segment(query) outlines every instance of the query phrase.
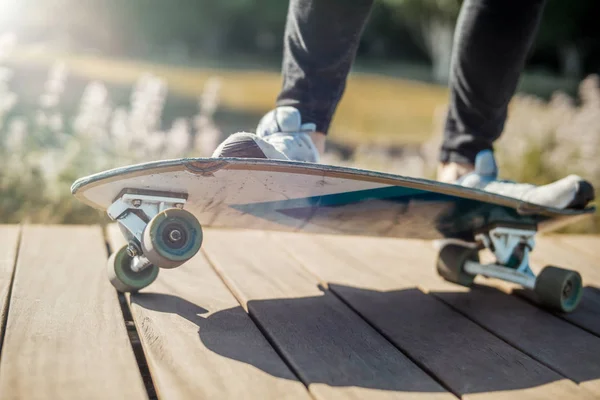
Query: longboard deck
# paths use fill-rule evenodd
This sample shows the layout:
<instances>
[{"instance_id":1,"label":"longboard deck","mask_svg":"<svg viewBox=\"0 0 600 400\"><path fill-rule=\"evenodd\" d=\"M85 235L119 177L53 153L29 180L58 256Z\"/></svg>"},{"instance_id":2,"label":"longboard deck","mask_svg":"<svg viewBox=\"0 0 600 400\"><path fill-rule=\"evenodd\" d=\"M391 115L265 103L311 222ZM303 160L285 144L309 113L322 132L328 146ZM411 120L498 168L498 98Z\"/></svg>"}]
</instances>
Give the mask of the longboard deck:
<instances>
[{"instance_id":1,"label":"longboard deck","mask_svg":"<svg viewBox=\"0 0 600 400\"><path fill-rule=\"evenodd\" d=\"M350 168L298 162L259 159L213 158L187 158L152 162L113 169L78 179L71 188L72 193L81 201L97 209L106 210L124 191L186 194L187 199L185 209L193 213L204 227L239 228L428 239L455 237L468 240L476 230L494 223L522 225L537 225L539 231L546 231L573 222L594 212L593 207L582 210L562 210L533 204L479 190L428 180Z\"/></svg>"}]
</instances>

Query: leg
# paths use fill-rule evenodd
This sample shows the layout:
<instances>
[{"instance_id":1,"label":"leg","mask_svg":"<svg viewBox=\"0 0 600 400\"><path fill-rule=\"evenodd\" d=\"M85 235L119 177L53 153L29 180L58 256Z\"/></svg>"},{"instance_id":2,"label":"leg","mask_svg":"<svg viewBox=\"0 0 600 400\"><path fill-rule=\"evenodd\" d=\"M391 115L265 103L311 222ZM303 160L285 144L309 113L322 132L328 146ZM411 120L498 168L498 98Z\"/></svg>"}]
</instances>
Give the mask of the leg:
<instances>
[{"instance_id":1,"label":"leg","mask_svg":"<svg viewBox=\"0 0 600 400\"><path fill-rule=\"evenodd\" d=\"M477 154L483 150L491 150L494 141L501 135L507 115L507 107L516 89L519 77L539 24L545 0L465 0L457 24L450 82L450 106L446 121L443 144L440 155L440 162L473 165Z\"/></svg>"},{"instance_id":2,"label":"leg","mask_svg":"<svg viewBox=\"0 0 600 400\"><path fill-rule=\"evenodd\" d=\"M287 159L299 161L318 162L319 154L324 151L326 134L339 101L345 89L347 76L354 60L364 26L374 0L290 0L284 38L284 50L282 67L283 85L276 102L276 108L265 115L259 123L256 134L242 133L232 135L215 150L213 157L242 157Z\"/></svg>"},{"instance_id":3,"label":"leg","mask_svg":"<svg viewBox=\"0 0 600 400\"><path fill-rule=\"evenodd\" d=\"M444 139L440 153L440 165L438 171L438 179L445 182L453 182L516 198L532 203L559 208L582 208L595 198L593 185L578 176L572 175L555 182L540 187L496 180L498 172L493 153L493 144L501 135L507 115L507 107L516 90L517 83L542 15L545 0L465 0L457 24L450 82L450 105L445 126Z\"/></svg>"},{"instance_id":4,"label":"leg","mask_svg":"<svg viewBox=\"0 0 600 400\"><path fill-rule=\"evenodd\" d=\"M345 89L346 79L354 60L364 26L374 0L290 0L284 40L283 71L283 86L277 100L277 106L292 106L299 110L304 121L314 123L318 132L327 133L330 123L338 103Z\"/></svg>"}]
</instances>

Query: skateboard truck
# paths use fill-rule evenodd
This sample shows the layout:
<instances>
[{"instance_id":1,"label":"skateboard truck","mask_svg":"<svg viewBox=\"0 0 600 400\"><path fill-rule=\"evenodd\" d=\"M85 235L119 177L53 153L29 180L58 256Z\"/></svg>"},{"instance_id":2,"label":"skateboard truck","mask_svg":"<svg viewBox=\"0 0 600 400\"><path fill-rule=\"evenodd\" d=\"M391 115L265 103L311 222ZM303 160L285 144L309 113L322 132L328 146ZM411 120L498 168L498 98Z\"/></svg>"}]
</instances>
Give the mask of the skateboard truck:
<instances>
[{"instance_id":1,"label":"skateboard truck","mask_svg":"<svg viewBox=\"0 0 600 400\"><path fill-rule=\"evenodd\" d=\"M556 311L565 312L571 312L576 308L581 299L582 291L582 279L578 272L551 266L547 266L536 276L530 267L529 256L535 245L535 239L536 229L531 227L523 229L514 227L494 226L475 235L475 243L464 242L450 239L442 240L436 265L439 275L448 281L470 287L477 275L498 279L518 284L525 288L535 292L540 302L546 307ZM478 253L483 248L490 250L496 256L496 262L488 264L481 264Z\"/></svg>"},{"instance_id":2,"label":"skateboard truck","mask_svg":"<svg viewBox=\"0 0 600 400\"><path fill-rule=\"evenodd\" d=\"M536 280L536 276L529 266L529 254L535 245L534 235L536 234L536 230L529 230L499 227L491 229L488 233L477 234L475 238L494 253L497 260L497 264L492 264L482 265L476 262L468 261L465 266L465 271L473 275L481 275L500 279L519 284L528 289L534 289Z\"/></svg>"},{"instance_id":3,"label":"skateboard truck","mask_svg":"<svg viewBox=\"0 0 600 400\"><path fill-rule=\"evenodd\" d=\"M107 264L109 279L116 289L123 292L137 291L151 284L156 278L160 268L176 268L192 258L200 249L203 236L201 226L193 214L183 209L186 203L186 195L176 194L141 193L123 193L107 209L108 216L117 223L129 243L111 255Z\"/></svg>"}]
</instances>

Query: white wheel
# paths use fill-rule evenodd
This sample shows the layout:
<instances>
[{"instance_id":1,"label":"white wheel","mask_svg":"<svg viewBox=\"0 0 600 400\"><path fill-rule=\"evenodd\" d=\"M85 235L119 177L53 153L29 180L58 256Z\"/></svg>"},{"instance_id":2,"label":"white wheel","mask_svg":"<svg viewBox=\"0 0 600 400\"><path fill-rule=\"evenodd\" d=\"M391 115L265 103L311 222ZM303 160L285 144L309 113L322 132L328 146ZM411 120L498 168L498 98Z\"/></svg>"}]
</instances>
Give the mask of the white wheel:
<instances>
[{"instance_id":1,"label":"white wheel","mask_svg":"<svg viewBox=\"0 0 600 400\"><path fill-rule=\"evenodd\" d=\"M116 252L111 254L107 262L107 271L110 283L120 292L134 292L148 286L157 278L159 271L158 267L151 265L138 272L131 270L132 257L127 254L127 246L124 246Z\"/></svg>"},{"instance_id":2,"label":"white wheel","mask_svg":"<svg viewBox=\"0 0 600 400\"><path fill-rule=\"evenodd\" d=\"M199 250L201 246L203 238L203 234L201 226L197 219L190 212L176 208L163 210L150 220L143 233L141 243L143 255L154 265L164 268L174 268L181 265L193 257Z\"/></svg>"}]
</instances>

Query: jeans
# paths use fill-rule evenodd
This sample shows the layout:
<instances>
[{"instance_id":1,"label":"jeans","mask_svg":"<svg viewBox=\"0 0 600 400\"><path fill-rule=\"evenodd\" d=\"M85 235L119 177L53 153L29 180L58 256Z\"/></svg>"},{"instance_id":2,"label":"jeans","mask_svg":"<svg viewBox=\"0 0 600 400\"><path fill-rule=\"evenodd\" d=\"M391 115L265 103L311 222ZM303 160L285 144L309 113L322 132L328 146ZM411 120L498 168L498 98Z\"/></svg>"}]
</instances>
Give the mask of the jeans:
<instances>
[{"instance_id":1,"label":"jeans","mask_svg":"<svg viewBox=\"0 0 600 400\"><path fill-rule=\"evenodd\" d=\"M501 136L507 115L507 107L514 93L529 50L533 42L546 0L465 0L462 5L455 32L449 84L449 111L446 118L439 158L441 162L473 163L477 152L487 149L493 150L493 143ZM284 49L282 69L283 85L277 100L277 106L290 105L300 110L304 122L316 123L317 131L326 133L345 88L347 76L354 60L364 26L374 0L290 0L284 37Z\"/></svg>"}]
</instances>

